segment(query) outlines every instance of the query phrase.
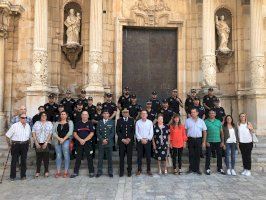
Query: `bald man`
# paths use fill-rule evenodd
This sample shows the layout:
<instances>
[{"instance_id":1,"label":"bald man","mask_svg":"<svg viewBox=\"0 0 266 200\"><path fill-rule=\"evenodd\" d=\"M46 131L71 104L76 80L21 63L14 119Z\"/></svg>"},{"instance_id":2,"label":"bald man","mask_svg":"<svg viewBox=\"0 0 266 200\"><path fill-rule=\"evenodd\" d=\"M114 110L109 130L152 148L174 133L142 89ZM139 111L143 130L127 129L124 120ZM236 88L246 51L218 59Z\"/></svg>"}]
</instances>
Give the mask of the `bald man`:
<instances>
[{"instance_id":1,"label":"bald man","mask_svg":"<svg viewBox=\"0 0 266 200\"><path fill-rule=\"evenodd\" d=\"M23 106L20 106L18 113L19 114L15 116L11 119L10 126L11 126L16 123L20 121L20 119L19 115L25 114L26 116L26 124L27 122L30 126L31 127L33 126L31 117L27 116L26 112L27 114L27 111L26 106L22 105Z\"/></svg>"}]
</instances>

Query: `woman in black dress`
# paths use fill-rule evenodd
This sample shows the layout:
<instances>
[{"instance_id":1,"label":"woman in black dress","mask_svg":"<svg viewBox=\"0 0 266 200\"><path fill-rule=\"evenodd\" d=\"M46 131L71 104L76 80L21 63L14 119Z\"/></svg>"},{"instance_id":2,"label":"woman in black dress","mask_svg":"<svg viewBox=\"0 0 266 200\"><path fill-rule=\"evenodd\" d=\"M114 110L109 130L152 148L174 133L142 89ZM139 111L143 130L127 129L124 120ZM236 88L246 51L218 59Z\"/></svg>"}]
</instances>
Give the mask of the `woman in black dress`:
<instances>
[{"instance_id":1,"label":"woman in black dress","mask_svg":"<svg viewBox=\"0 0 266 200\"><path fill-rule=\"evenodd\" d=\"M163 115L161 114L159 114L157 119L157 123L154 126L153 146L154 152L154 158L158 160L158 165L159 173L160 175L163 171L164 174L167 174L166 161L168 145L168 143L169 127L163 123ZM161 168L161 164L162 166L164 168Z\"/></svg>"}]
</instances>

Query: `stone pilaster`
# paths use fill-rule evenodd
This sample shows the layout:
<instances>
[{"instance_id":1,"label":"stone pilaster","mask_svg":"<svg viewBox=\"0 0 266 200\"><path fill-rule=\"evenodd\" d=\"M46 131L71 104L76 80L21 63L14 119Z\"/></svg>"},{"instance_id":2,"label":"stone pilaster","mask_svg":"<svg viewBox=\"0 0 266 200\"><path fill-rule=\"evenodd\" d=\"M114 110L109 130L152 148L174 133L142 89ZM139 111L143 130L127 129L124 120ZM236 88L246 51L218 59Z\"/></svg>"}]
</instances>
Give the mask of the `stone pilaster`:
<instances>
[{"instance_id":1,"label":"stone pilaster","mask_svg":"<svg viewBox=\"0 0 266 200\"><path fill-rule=\"evenodd\" d=\"M90 9L90 45L89 60L88 79L86 84L85 89L88 95L93 96L95 102L104 100L103 99L104 90L103 85L103 76L102 55L102 34L103 30L102 13L102 0L91 0Z\"/></svg>"},{"instance_id":2,"label":"stone pilaster","mask_svg":"<svg viewBox=\"0 0 266 200\"><path fill-rule=\"evenodd\" d=\"M215 47L215 32L214 11L214 1L212 0L203 0L203 5L202 36L202 43L203 47L202 62L202 69L203 87L216 87L216 68Z\"/></svg>"},{"instance_id":3,"label":"stone pilaster","mask_svg":"<svg viewBox=\"0 0 266 200\"><path fill-rule=\"evenodd\" d=\"M48 56L47 52L48 32L48 0L35 0L34 9L34 45L32 58L33 60L33 64L32 81L31 86L27 88L27 93L26 104L29 116L33 116L37 111L38 106L44 105L47 99L47 95L51 90L48 83Z\"/></svg>"}]
</instances>

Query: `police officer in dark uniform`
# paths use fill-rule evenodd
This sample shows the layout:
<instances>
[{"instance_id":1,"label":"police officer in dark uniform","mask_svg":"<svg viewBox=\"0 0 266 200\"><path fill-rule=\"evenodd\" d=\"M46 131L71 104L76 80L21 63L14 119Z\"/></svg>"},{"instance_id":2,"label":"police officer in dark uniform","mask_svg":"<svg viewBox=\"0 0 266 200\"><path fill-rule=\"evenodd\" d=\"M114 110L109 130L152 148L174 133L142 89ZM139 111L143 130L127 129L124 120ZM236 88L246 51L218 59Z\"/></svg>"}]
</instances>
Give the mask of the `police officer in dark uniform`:
<instances>
[{"instance_id":1,"label":"police officer in dark uniform","mask_svg":"<svg viewBox=\"0 0 266 200\"><path fill-rule=\"evenodd\" d=\"M157 114L155 115L159 114L160 111L162 106L161 107L161 103L157 96L157 92L155 91L153 91L152 94L152 96L150 100L152 104L152 108L151 106L152 110Z\"/></svg>"},{"instance_id":2,"label":"police officer in dark uniform","mask_svg":"<svg viewBox=\"0 0 266 200\"><path fill-rule=\"evenodd\" d=\"M55 94L51 93L50 95L49 93L48 99L48 103L45 104L44 107L47 114L47 120L53 122L55 122L56 118L55 120L55 117L58 112L58 104L55 103Z\"/></svg>"},{"instance_id":3,"label":"police officer in dark uniform","mask_svg":"<svg viewBox=\"0 0 266 200\"><path fill-rule=\"evenodd\" d=\"M128 109L131 103L131 98L129 90L129 87L126 86L123 91L123 95L119 97L118 104L118 108L120 111L120 117L122 117L122 111L125 107L126 108Z\"/></svg>"},{"instance_id":4,"label":"police officer in dark uniform","mask_svg":"<svg viewBox=\"0 0 266 200\"><path fill-rule=\"evenodd\" d=\"M132 117L135 121L139 118L141 110L142 110L142 107L138 104L137 103L137 98L135 94L133 94L131 98L131 103L129 107L128 108L130 117Z\"/></svg>"},{"instance_id":5,"label":"police officer in dark uniform","mask_svg":"<svg viewBox=\"0 0 266 200\"><path fill-rule=\"evenodd\" d=\"M97 127L98 147L99 147L98 156L98 171L96 177L100 177L102 175L103 161L104 154L106 153L108 162L108 173L109 177L113 177L112 157L112 148L114 145L115 128L115 124L114 120L110 120L109 115L110 117L108 110L104 110L103 113L103 119L98 122Z\"/></svg>"},{"instance_id":6,"label":"police officer in dark uniform","mask_svg":"<svg viewBox=\"0 0 266 200\"><path fill-rule=\"evenodd\" d=\"M199 114L198 113L198 117L204 120L206 116L205 111L204 105L203 107L200 103L200 99L197 97L195 97L193 101L194 102L193 107L194 108L196 108L197 109Z\"/></svg>"},{"instance_id":7,"label":"police officer in dark uniform","mask_svg":"<svg viewBox=\"0 0 266 200\"><path fill-rule=\"evenodd\" d=\"M220 100L217 98L214 102L215 108L214 106L214 110L216 113L216 119L220 120L223 124L226 115L225 112L224 108L220 106Z\"/></svg>"},{"instance_id":8,"label":"police officer in dark uniform","mask_svg":"<svg viewBox=\"0 0 266 200\"><path fill-rule=\"evenodd\" d=\"M178 91L179 90L176 89L172 90L172 96L167 99L168 105L169 105L169 109L171 109L174 113L179 114L180 114L180 105L183 109L183 104L181 99L178 96Z\"/></svg>"},{"instance_id":9,"label":"police officer in dark uniform","mask_svg":"<svg viewBox=\"0 0 266 200\"><path fill-rule=\"evenodd\" d=\"M123 117L117 120L116 131L116 132L118 136L119 154L120 161L119 159L120 167L120 173L119 174L121 178L124 174L124 159L126 153L127 155L127 166L128 177L130 177L132 172L132 161L133 147L134 141L135 127L135 123L133 118L129 117L129 110L125 109L122 112Z\"/></svg>"},{"instance_id":10,"label":"police officer in dark uniform","mask_svg":"<svg viewBox=\"0 0 266 200\"><path fill-rule=\"evenodd\" d=\"M83 109L83 102L80 100L78 100L76 104L76 108L74 112L73 113L73 120L74 126L77 122L81 121L81 116Z\"/></svg>"},{"instance_id":11,"label":"police officer in dark uniform","mask_svg":"<svg viewBox=\"0 0 266 200\"><path fill-rule=\"evenodd\" d=\"M58 107L58 112L55 116L55 121L58 122L59 121L61 112L65 110L64 107L64 105L63 104L59 104Z\"/></svg>"},{"instance_id":12,"label":"police officer in dark uniform","mask_svg":"<svg viewBox=\"0 0 266 200\"><path fill-rule=\"evenodd\" d=\"M92 115L96 112L96 107L97 106L93 105L93 98L92 97L88 97L88 103L86 109L85 107L86 112L87 110L89 114L89 118L92 119Z\"/></svg>"},{"instance_id":13,"label":"police officer in dark uniform","mask_svg":"<svg viewBox=\"0 0 266 200\"><path fill-rule=\"evenodd\" d=\"M164 123L168 125L170 122L174 113L169 107L168 102L167 98L166 100L165 98L162 102L162 106L163 106L160 112L163 116L164 122Z\"/></svg>"},{"instance_id":14,"label":"police officer in dark uniform","mask_svg":"<svg viewBox=\"0 0 266 200\"><path fill-rule=\"evenodd\" d=\"M188 117L190 116L190 112L191 110L194 106L194 100L197 94L196 91L196 89L191 89L191 94L189 95L188 96L185 102L185 110L187 114L187 118Z\"/></svg>"},{"instance_id":15,"label":"police officer in dark uniform","mask_svg":"<svg viewBox=\"0 0 266 200\"><path fill-rule=\"evenodd\" d=\"M209 88L208 90L208 94L203 97L203 105L205 108L205 110L207 114L206 119L208 116L209 110L213 109L215 105L214 106L214 101L218 99L214 94L214 92L213 88Z\"/></svg>"},{"instance_id":16,"label":"police officer in dark uniform","mask_svg":"<svg viewBox=\"0 0 266 200\"><path fill-rule=\"evenodd\" d=\"M83 109L85 109L88 105L88 101L86 97L86 92L83 88L80 93L80 98L76 101L81 101L83 104Z\"/></svg>"},{"instance_id":17,"label":"police officer in dark uniform","mask_svg":"<svg viewBox=\"0 0 266 200\"><path fill-rule=\"evenodd\" d=\"M66 97L62 99L60 103L64 106L65 111L69 114L70 119L73 120L73 114L76 102L75 101L71 96L71 92L72 91L68 90L66 92Z\"/></svg>"},{"instance_id":18,"label":"police officer in dark uniform","mask_svg":"<svg viewBox=\"0 0 266 200\"><path fill-rule=\"evenodd\" d=\"M41 116L40 116L42 112L45 112L45 110L44 106L39 106L38 109L38 114L34 115L34 117L32 119L32 124L34 125L36 121L40 121Z\"/></svg>"},{"instance_id":19,"label":"police officer in dark uniform","mask_svg":"<svg viewBox=\"0 0 266 200\"><path fill-rule=\"evenodd\" d=\"M148 119L155 123L155 120L157 116L157 114L152 108L152 101L150 100L149 99L146 103L146 110L148 115L147 119Z\"/></svg>"}]
</instances>

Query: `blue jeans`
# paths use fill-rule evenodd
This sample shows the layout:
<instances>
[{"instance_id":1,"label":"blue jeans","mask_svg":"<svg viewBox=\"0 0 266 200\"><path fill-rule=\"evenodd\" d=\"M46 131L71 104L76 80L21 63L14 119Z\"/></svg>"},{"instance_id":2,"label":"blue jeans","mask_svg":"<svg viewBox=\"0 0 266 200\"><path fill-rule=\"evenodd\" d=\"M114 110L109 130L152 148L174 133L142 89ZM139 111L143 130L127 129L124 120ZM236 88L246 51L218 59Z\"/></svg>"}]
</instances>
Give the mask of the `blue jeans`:
<instances>
[{"instance_id":1,"label":"blue jeans","mask_svg":"<svg viewBox=\"0 0 266 200\"><path fill-rule=\"evenodd\" d=\"M235 143L226 143L226 154L225 161L227 169L234 169L235 165L236 156L237 144ZM230 157L231 159L231 167L230 164Z\"/></svg>"},{"instance_id":2,"label":"blue jeans","mask_svg":"<svg viewBox=\"0 0 266 200\"><path fill-rule=\"evenodd\" d=\"M65 171L68 171L70 163L70 152L69 147L70 143L70 139L66 140L63 144L55 144L56 158L56 166L58 171L62 170L61 169L62 157L62 153L64 157L64 167Z\"/></svg>"}]
</instances>

